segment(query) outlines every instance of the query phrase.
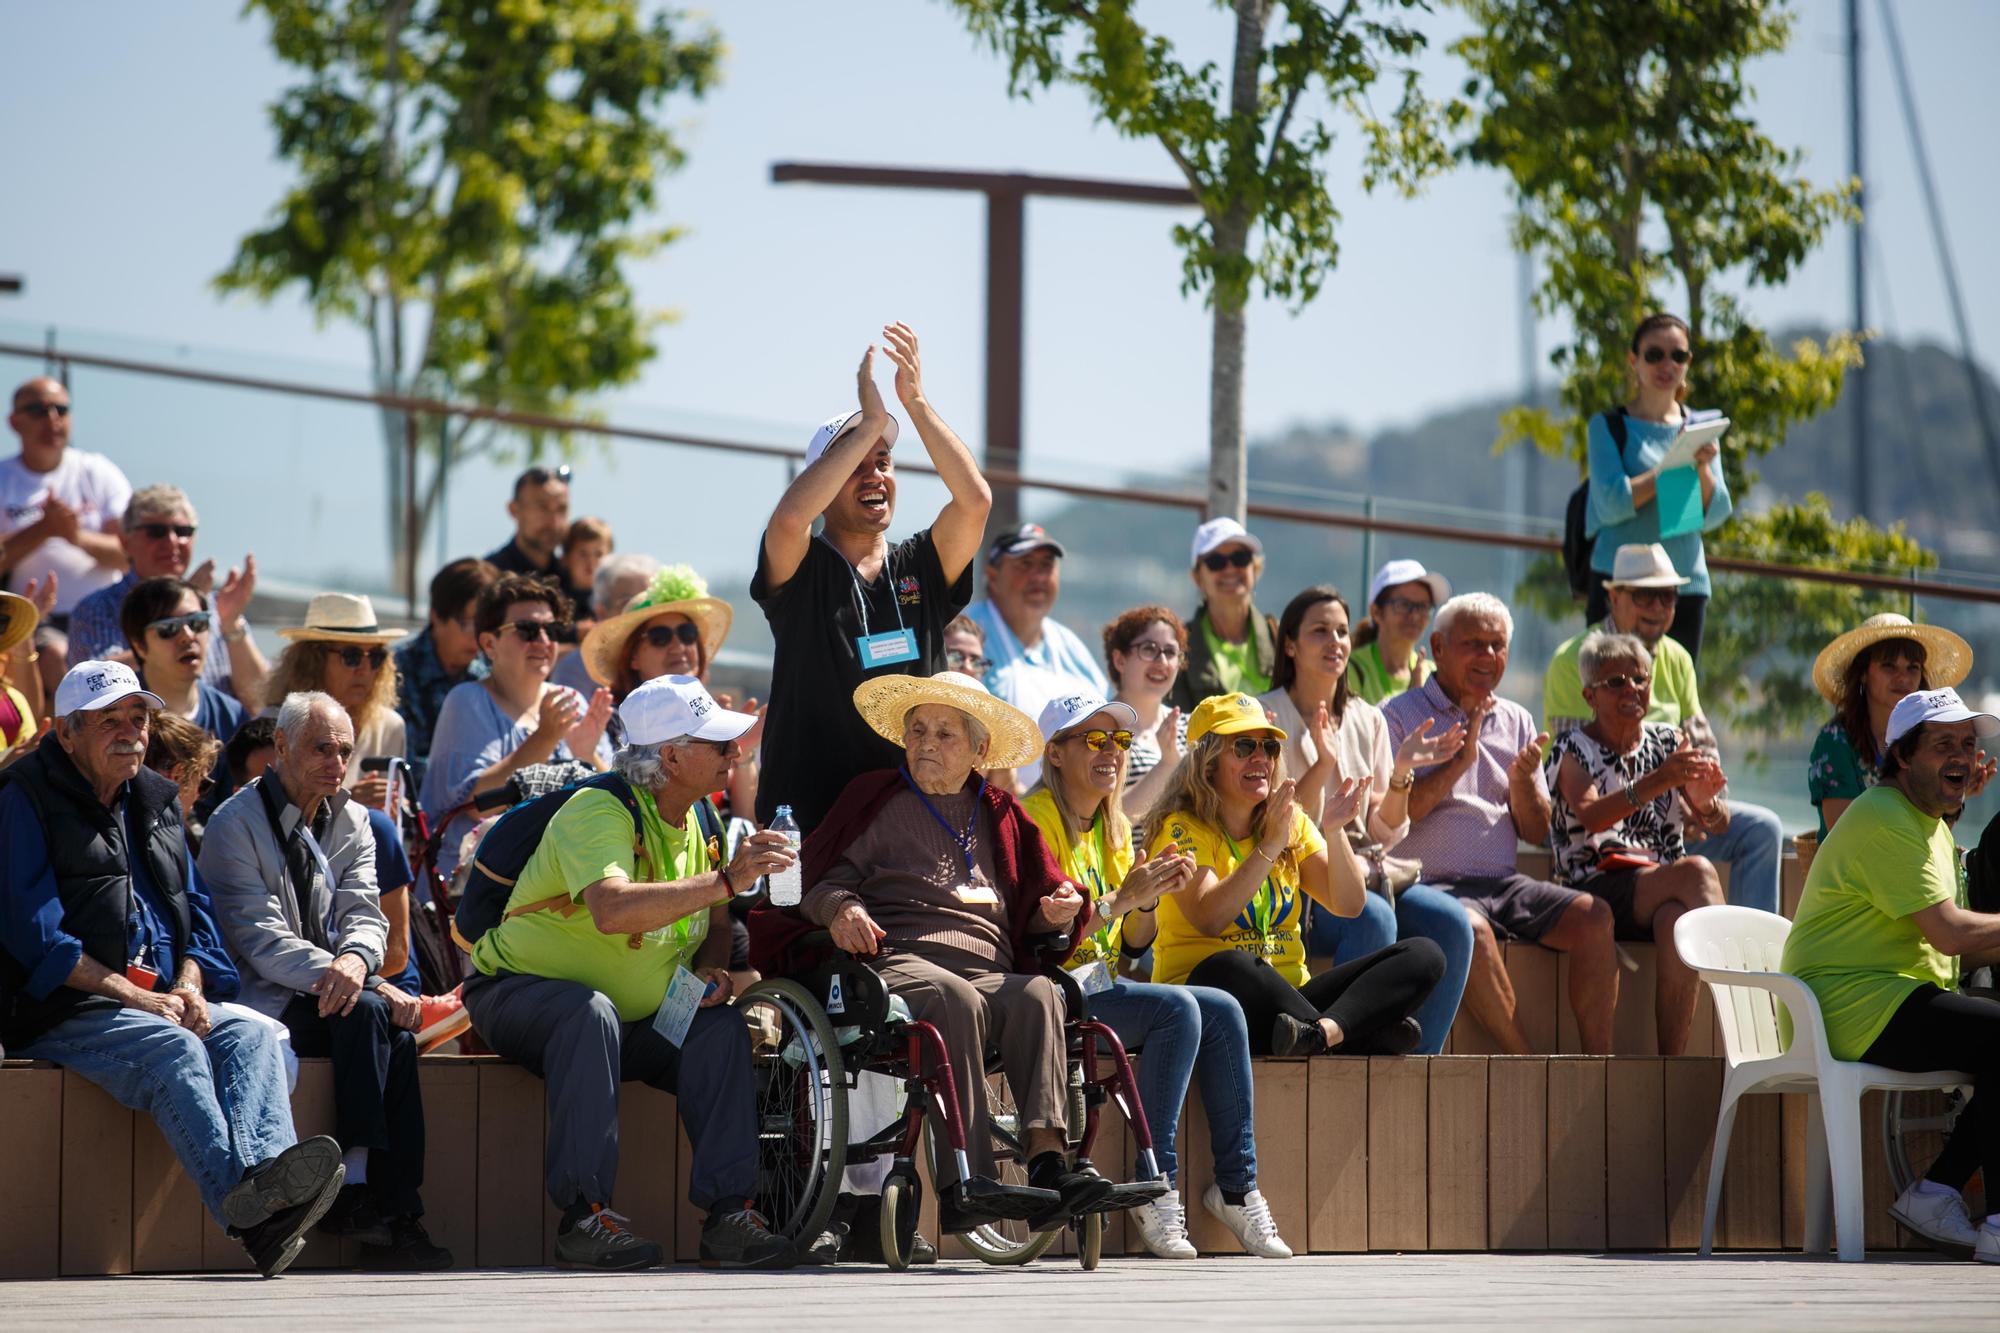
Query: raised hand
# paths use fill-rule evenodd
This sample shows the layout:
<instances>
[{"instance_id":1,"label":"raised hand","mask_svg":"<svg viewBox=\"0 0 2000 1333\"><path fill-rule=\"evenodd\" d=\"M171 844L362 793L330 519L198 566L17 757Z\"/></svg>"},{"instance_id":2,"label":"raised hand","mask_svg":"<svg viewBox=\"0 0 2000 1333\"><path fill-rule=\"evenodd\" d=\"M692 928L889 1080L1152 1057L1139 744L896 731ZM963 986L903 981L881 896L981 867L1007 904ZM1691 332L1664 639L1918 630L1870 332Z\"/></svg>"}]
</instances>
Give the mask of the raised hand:
<instances>
[{"instance_id":1,"label":"raised hand","mask_svg":"<svg viewBox=\"0 0 2000 1333\"><path fill-rule=\"evenodd\" d=\"M1508 773L1511 783L1532 783L1535 774L1542 764L1550 738L1548 732L1540 732L1519 751L1509 766Z\"/></svg>"},{"instance_id":2,"label":"raised hand","mask_svg":"<svg viewBox=\"0 0 2000 1333\"><path fill-rule=\"evenodd\" d=\"M593 753L607 726L613 710L613 701L609 688L599 687L592 695L580 718L569 728L564 737L573 754L581 760Z\"/></svg>"},{"instance_id":3,"label":"raised hand","mask_svg":"<svg viewBox=\"0 0 2000 1333\"><path fill-rule=\"evenodd\" d=\"M1397 746L1393 763L1396 768L1418 769L1448 760L1458 755L1464 747L1467 735L1465 726L1456 722L1448 730L1433 732L1436 718L1427 718Z\"/></svg>"},{"instance_id":4,"label":"raised hand","mask_svg":"<svg viewBox=\"0 0 2000 1333\"><path fill-rule=\"evenodd\" d=\"M899 399L907 409L913 409L923 397L920 360L916 334L908 325L899 321L886 325L883 331L885 353L896 367L895 386Z\"/></svg>"},{"instance_id":5,"label":"raised hand","mask_svg":"<svg viewBox=\"0 0 2000 1333\"><path fill-rule=\"evenodd\" d=\"M59 579L55 572L51 571L45 580L29 579L21 594L36 607L38 616L45 619L51 612L57 600Z\"/></svg>"},{"instance_id":6,"label":"raised hand","mask_svg":"<svg viewBox=\"0 0 2000 1333\"><path fill-rule=\"evenodd\" d=\"M872 362L876 349L871 343L865 353L857 373L857 390L859 407L868 421L880 423L886 421L888 414L878 387L874 379Z\"/></svg>"},{"instance_id":7,"label":"raised hand","mask_svg":"<svg viewBox=\"0 0 2000 1333\"><path fill-rule=\"evenodd\" d=\"M1183 887L1193 878L1194 862L1190 856L1176 849L1154 857L1141 848L1123 882L1118 895L1125 910L1139 910L1153 905L1162 897Z\"/></svg>"},{"instance_id":8,"label":"raised hand","mask_svg":"<svg viewBox=\"0 0 2000 1333\"><path fill-rule=\"evenodd\" d=\"M753 714L757 720L749 730L740 737L738 743L741 751L747 759L761 744L761 739L765 724L767 706L762 704L753 696L747 702L743 711Z\"/></svg>"},{"instance_id":9,"label":"raised hand","mask_svg":"<svg viewBox=\"0 0 2000 1333\"><path fill-rule=\"evenodd\" d=\"M1983 750L1978 752L1970 778L1968 789L1968 798L1975 798L1981 794L1987 785L1996 776L1996 769L2000 769L2000 761L1988 757Z\"/></svg>"},{"instance_id":10,"label":"raised hand","mask_svg":"<svg viewBox=\"0 0 2000 1333\"><path fill-rule=\"evenodd\" d=\"M1316 707L1308 728L1312 739L1321 758L1328 761L1332 767L1332 780L1336 781L1341 777L1337 749L1338 729L1332 721L1330 711L1325 701L1321 701Z\"/></svg>"},{"instance_id":11,"label":"raised hand","mask_svg":"<svg viewBox=\"0 0 2000 1333\"><path fill-rule=\"evenodd\" d=\"M1181 709L1175 707L1168 710L1153 735L1164 764L1176 763L1183 753L1180 737L1180 727Z\"/></svg>"},{"instance_id":12,"label":"raised hand","mask_svg":"<svg viewBox=\"0 0 2000 1333\"><path fill-rule=\"evenodd\" d=\"M564 737L583 719L587 707L583 699L575 690L560 686L550 686L545 689L538 706L536 731L546 736Z\"/></svg>"},{"instance_id":13,"label":"raised hand","mask_svg":"<svg viewBox=\"0 0 2000 1333\"><path fill-rule=\"evenodd\" d=\"M210 558L205 560L185 576L185 581L206 597L212 592L216 568L214 560Z\"/></svg>"},{"instance_id":14,"label":"raised hand","mask_svg":"<svg viewBox=\"0 0 2000 1333\"><path fill-rule=\"evenodd\" d=\"M1065 881L1060 884L1055 892L1043 896L1040 900L1040 917L1044 924L1059 929L1065 927L1074 921L1085 905L1084 899L1074 884Z\"/></svg>"},{"instance_id":15,"label":"raised hand","mask_svg":"<svg viewBox=\"0 0 2000 1333\"><path fill-rule=\"evenodd\" d=\"M221 586L215 595L215 610L219 621L226 628L234 623L247 610L255 590L257 579L256 565L254 553L247 553L240 571L233 566L225 575Z\"/></svg>"},{"instance_id":16,"label":"raised hand","mask_svg":"<svg viewBox=\"0 0 2000 1333\"><path fill-rule=\"evenodd\" d=\"M51 494L43 501L41 522L47 535L65 540L74 544L80 532L80 519L75 509Z\"/></svg>"},{"instance_id":17,"label":"raised hand","mask_svg":"<svg viewBox=\"0 0 2000 1333\"><path fill-rule=\"evenodd\" d=\"M1299 808L1297 800L1297 783L1295 779L1286 779L1272 794L1267 803L1264 824L1264 836L1259 848L1274 861L1289 845ZM1275 840L1277 846L1269 845Z\"/></svg>"},{"instance_id":18,"label":"raised hand","mask_svg":"<svg viewBox=\"0 0 2000 1333\"><path fill-rule=\"evenodd\" d=\"M1370 789L1370 781L1363 777L1340 779L1328 786L1320 824L1321 829L1329 833L1344 827L1358 815L1364 805Z\"/></svg>"}]
</instances>

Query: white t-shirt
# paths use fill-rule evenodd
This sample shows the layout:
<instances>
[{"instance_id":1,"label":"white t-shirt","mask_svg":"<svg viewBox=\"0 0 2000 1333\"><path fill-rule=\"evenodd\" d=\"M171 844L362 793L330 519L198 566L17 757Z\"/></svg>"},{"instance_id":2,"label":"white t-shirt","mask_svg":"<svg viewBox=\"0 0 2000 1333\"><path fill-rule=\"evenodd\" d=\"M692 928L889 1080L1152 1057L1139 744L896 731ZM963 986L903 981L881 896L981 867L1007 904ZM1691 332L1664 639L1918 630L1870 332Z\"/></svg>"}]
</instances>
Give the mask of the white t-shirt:
<instances>
[{"instance_id":1,"label":"white t-shirt","mask_svg":"<svg viewBox=\"0 0 2000 1333\"><path fill-rule=\"evenodd\" d=\"M76 510L81 531L102 532L107 521L122 519L133 489L121 470L108 457L72 447L66 448L55 469L43 474L30 470L19 455L0 461L0 540L35 523L42 517L44 501L52 495ZM52 612L66 616L83 597L122 578L123 569L103 569L84 549L61 539L49 539L16 562L8 578L12 590L21 592L29 580L44 580L52 572L58 576L58 595Z\"/></svg>"}]
</instances>

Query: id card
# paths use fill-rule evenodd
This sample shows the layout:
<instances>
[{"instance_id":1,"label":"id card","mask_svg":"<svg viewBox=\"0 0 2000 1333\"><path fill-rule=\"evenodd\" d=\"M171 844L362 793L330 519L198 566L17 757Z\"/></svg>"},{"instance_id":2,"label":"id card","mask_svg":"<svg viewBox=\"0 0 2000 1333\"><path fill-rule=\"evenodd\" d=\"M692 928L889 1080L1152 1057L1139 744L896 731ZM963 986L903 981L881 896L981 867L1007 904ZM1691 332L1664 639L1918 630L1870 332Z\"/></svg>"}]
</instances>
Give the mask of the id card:
<instances>
[{"instance_id":1,"label":"id card","mask_svg":"<svg viewBox=\"0 0 2000 1333\"><path fill-rule=\"evenodd\" d=\"M159 974L136 960L126 965L125 976L128 982L139 989L150 993L156 990Z\"/></svg>"},{"instance_id":2,"label":"id card","mask_svg":"<svg viewBox=\"0 0 2000 1333\"><path fill-rule=\"evenodd\" d=\"M1100 959L1071 970L1071 974L1086 997L1104 993L1112 988L1114 982L1106 963Z\"/></svg>"},{"instance_id":3,"label":"id card","mask_svg":"<svg viewBox=\"0 0 2000 1333\"><path fill-rule=\"evenodd\" d=\"M991 886L983 884L964 884L954 889L954 893L960 902L970 905L996 905L1000 902L996 890Z\"/></svg>"},{"instance_id":4,"label":"id card","mask_svg":"<svg viewBox=\"0 0 2000 1333\"><path fill-rule=\"evenodd\" d=\"M660 1007L653 1020L653 1029L674 1048L681 1047L706 991L707 983L683 966L677 965Z\"/></svg>"},{"instance_id":5,"label":"id card","mask_svg":"<svg viewBox=\"0 0 2000 1333\"><path fill-rule=\"evenodd\" d=\"M880 666L917 660L919 656L914 630L905 628L899 630L855 637L861 666L866 670Z\"/></svg>"}]
</instances>

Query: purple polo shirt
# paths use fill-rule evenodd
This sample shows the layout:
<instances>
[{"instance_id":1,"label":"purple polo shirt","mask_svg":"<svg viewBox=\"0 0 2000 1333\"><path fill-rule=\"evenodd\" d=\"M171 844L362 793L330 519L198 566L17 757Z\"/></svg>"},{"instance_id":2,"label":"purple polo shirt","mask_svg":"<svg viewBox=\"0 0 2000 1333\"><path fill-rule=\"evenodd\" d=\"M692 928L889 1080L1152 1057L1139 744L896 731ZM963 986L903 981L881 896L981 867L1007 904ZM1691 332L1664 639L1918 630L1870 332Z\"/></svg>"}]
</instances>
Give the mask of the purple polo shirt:
<instances>
[{"instance_id":1,"label":"purple polo shirt","mask_svg":"<svg viewBox=\"0 0 2000 1333\"><path fill-rule=\"evenodd\" d=\"M1522 748L1538 733L1533 715L1520 704L1497 698L1493 709L1486 714L1478 738L1479 758L1457 781L1448 795L1423 818L1412 822L1409 833L1394 847L1397 856L1422 860L1425 881L1507 876L1515 873L1518 838L1508 799L1508 768ZM1434 676L1422 686L1405 691L1380 705L1393 749L1426 720L1434 717L1433 734L1465 720L1465 713L1448 699ZM1546 792L1546 781L1538 766L1536 784ZM1416 770L1419 780L1441 764Z\"/></svg>"}]
</instances>

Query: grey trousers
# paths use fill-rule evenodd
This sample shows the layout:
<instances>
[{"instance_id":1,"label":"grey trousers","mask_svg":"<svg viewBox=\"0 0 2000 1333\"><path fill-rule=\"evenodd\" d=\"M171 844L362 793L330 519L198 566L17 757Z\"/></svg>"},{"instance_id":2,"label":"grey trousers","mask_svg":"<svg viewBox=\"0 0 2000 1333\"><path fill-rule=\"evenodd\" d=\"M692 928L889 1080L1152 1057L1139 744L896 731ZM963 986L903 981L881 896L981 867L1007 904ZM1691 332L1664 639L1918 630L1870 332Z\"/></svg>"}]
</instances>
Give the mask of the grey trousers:
<instances>
[{"instance_id":1,"label":"grey trousers","mask_svg":"<svg viewBox=\"0 0 2000 1333\"><path fill-rule=\"evenodd\" d=\"M654 1032L649 1019L624 1024L606 995L572 981L504 973L493 977L476 975L465 982L462 999L478 1033L499 1056L526 1067L547 1082L546 1188L558 1209L582 1201L610 1205L618 1167L618 1084L638 1080L675 1095L693 1152L689 1198L699 1208L733 1210L754 1196L756 1180L756 1126L749 1036L739 1011L726 1005L698 1010L681 1049L677 1050Z\"/></svg>"},{"instance_id":2,"label":"grey trousers","mask_svg":"<svg viewBox=\"0 0 2000 1333\"><path fill-rule=\"evenodd\" d=\"M1065 1006L1059 986L1049 977L965 965L954 970L908 954L898 954L876 965L889 990L905 998L914 1016L939 1028L950 1055L971 1167L978 1174L992 1176L994 1165L987 1115L984 1061L989 1042L997 1044L1022 1128L1064 1128L1067 1108ZM941 1186L957 1176L948 1157L941 1165Z\"/></svg>"}]
</instances>

